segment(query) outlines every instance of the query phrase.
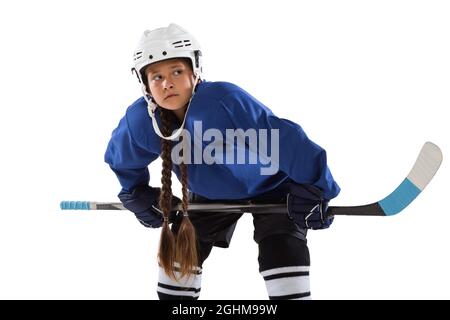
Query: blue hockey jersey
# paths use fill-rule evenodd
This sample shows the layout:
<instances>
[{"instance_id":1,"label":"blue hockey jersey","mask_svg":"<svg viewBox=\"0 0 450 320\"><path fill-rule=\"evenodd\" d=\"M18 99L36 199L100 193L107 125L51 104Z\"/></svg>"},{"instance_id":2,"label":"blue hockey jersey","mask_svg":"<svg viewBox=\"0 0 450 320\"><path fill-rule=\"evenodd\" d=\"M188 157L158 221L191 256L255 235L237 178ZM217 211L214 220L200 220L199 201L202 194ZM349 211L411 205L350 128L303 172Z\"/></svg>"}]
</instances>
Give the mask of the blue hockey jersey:
<instances>
[{"instance_id":1,"label":"blue hockey jersey","mask_svg":"<svg viewBox=\"0 0 450 320\"><path fill-rule=\"evenodd\" d=\"M285 181L292 180L297 183L314 185L322 190L324 198L331 199L337 196L340 190L327 165L326 151L310 140L299 125L291 121L275 116L272 111L240 87L226 82L208 82L204 81L197 85L196 92L188 109L184 128L190 138L191 148L184 150L189 150L191 162L187 165L188 173L188 187L190 191L210 199L243 199L257 196L275 189ZM137 184L148 183L152 184L147 166L161 155L161 144L159 136L154 131L145 100L142 96L130 106L114 131L107 147L105 160L118 177L123 191L130 192ZM244 141L229 138L228 133L255 131L256 135L244 136ZM181 177L179 166L174 164L173 170L180 181ZM239 151L244 151L245 159L237 160ZM269 165L276 170L267 175ZM205 154L210 155L208 162L201 157ZM256 145L249 139L260 138ZM266 168L266 174L261 174ZM273 156L278 151L277 157Z\"/></svg>"}]
</instances>

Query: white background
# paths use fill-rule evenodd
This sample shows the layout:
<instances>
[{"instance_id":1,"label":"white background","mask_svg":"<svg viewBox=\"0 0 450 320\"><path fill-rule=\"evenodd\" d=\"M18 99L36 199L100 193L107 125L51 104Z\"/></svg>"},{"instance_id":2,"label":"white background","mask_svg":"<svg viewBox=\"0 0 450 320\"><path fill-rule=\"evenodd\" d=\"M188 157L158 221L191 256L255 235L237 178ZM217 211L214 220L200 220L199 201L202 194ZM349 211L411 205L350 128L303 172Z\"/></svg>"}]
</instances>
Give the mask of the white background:
<instances>
[{"instance_id":1,"label":"white background","mask_svg":"<svg viewBox=\"0 0 450 320\"><path fill-rule=\"evenodd\" d=\"M141 93L130 71L132 53L143 31L176 22L194 34L203 47L205 78L211 81L228 81L238 84L272 109L276 115L300 123L310 137L328 151L330 169L343 190L333 205L357 205L379 200L395 188L408 173L423 143L431 140L442 148L445 160L436 177L414 203L397 217L338 217L330 230L310 232L312 294L314 299L449 299L450 276L449 237L450 216L447 203L449 171L445 157L450 149L447 108L450 104L450 5L445 1L225 1L24 1L1 1L0 8L0 128L1 150L0 181L2 205L0 213L0 299L156 299L156 259L159 231L143 228L129 212L59 211L60 200L116 201L120 187L113 173L102 159L111 133L126 109ZM258 272L256 244L252 241L253 229L250 215L240 219L230 249L215 249L204 265L201 299L267 299L265 285ZM150 166L153 186L160 185L160 160ZM180 184L176 181L173 192L180 196Z\"/></svg>"}]
</instances>

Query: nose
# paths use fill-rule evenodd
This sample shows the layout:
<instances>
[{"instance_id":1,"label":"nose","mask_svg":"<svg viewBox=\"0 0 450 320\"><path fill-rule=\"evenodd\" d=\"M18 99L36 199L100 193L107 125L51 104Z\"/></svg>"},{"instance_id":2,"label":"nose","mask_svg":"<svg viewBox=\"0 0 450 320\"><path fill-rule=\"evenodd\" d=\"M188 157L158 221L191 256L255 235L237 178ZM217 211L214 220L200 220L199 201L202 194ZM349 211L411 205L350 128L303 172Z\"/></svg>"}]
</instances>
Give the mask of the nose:
<instances>
[{"instance_id":1,"label":"nose","mask_svg":"<svg viewBox=\"0 0 450 320\"><path fill-rule=\"evenodd\" d=\"M164 88L165 90L169 89L173 89L174 86L172 81L171 80L171 79L166 78L164 81Z\"/></svg>"}]
</instances>

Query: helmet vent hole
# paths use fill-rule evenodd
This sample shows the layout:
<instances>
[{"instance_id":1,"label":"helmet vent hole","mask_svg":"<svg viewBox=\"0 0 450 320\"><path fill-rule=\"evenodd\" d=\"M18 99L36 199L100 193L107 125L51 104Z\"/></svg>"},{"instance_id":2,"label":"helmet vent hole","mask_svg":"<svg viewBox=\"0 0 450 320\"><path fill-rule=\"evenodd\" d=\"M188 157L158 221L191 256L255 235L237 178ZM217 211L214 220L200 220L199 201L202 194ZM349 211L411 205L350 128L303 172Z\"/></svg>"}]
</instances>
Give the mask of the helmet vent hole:
<instances>
[{"instance_id":1,"label":"helmet vent hole","mask_svg":"<svg viewBox=\"0 0 450 320\"><path fill-rule=\"evenodd\" d=\"M149 55L149 59L153 59L153 55Z\"/></svg>"},{"instance_id":2,"label":"helmet vent hole","mask_svg":"<svg viewBox=\"0 0 450 320\"><path fill-rule=\"evenodd\" d=\"M162 53L164 56L168 54L166 53L168 52L164 51Z\"/></svg>"},{"instance_id":3,"label":"helmet vent hole","mask_svg":"<svg viewBox=\"0 0 450 320\"><path fill-rule=\"evenodd\" d=\"M174 48L180 48L184 47L191 46L191 41L189 40L178 40L180 41L173 42L172 45L174 45Z\"/></svg>"}]
</instances>

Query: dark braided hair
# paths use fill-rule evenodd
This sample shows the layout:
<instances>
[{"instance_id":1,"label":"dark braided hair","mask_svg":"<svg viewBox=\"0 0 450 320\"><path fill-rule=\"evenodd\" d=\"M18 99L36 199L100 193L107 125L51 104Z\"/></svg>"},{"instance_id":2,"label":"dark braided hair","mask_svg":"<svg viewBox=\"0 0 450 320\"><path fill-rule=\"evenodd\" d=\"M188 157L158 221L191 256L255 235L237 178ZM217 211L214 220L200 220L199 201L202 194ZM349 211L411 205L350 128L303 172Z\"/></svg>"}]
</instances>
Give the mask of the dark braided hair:
<instances>
[{"instance_id":1,"label":"dark braided hair","mask_svg":"<svg viewBox=\"0 0 450 320\"><path fill-rule=\"evenodd\" d=\"M180 278L187 275L190 276L194 273L194 269L198 266L197 245L195 230L187 214L188 206L187 175L187 166L183 161L180 165L182 190L182 208L183 214L177 235L175 235L169 227L169 215L171 210L172 198L172 183L171 179L172 173L172 165L171 152L172 146L171 141L161 138L162 178L161 176L162 187L159 201L159 205L163 213L164 219L160 241L160 246L158 256L160 265L168 276L176 280L174 262L179 263ZM174 116L173 112L159 107L160 112L162 127L161 133L165 136L171 135L171 122Z\"/></svg>"}]
</instances>

